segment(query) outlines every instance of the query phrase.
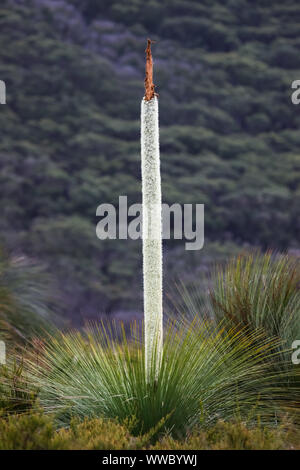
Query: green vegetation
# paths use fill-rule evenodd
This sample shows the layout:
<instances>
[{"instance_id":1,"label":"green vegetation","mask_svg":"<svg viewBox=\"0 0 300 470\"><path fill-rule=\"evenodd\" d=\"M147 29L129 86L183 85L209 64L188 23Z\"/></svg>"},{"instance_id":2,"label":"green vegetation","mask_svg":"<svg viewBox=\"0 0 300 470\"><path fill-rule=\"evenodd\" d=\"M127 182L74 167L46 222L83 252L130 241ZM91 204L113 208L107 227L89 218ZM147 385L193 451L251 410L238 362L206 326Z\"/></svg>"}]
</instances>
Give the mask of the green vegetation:
<instances>
[{"instance_id":1,"label":"green vegetation","mask_svg":"<svg viewBox=\"0 0 300 470\"><path fill-rule=\"evenodd\" d=\"M183 434L200 421L206 427L219 419L233 419L237 411L244 418L259 415L264 422L274 423L276 411L282 401L292 403L296 391L287 389L280 381L281 374L275 375L273 363L276 341L271 342L258 332L246 335L236 329L224 334L223 328L216 328L196 318L188 328L178 331L170 327L164 342L161 368L156 378L157 369L154 358L149 382L146 377L144 363L144 350L137 331L133 332L136 339L134 343L127 343L125 336L120 344L114 341L111 333L98 328L86 330L84 334L76 333L63 335L43 344L42 353L37 357L35 350L24 359L26 364L25 374L26 386L33 385L29 390L37 391L39 403L46 410L56 413L58 422L66 426L72 416L83 417L102 417L122 420L129 420L135 417L134 433L148 432L158 426L165 430L170 430L173 435Z\"/></svg>"},{"instance_id":2,"label":"green vegetation","mask_svg":"<svg viewBox=\"0 0 300 470\"><path fill-rule=\"evenodd\" d=\"M56 279L65 312L79 323L81 315L95 316L100 310L110 312L119 309L142 311L141 295L137 300L141 276L140 242L119 241L101 242L95 237L96 207L102 202L117 203L119 194L128 194L129 203L140 202L140 158L139 137L140 99L143 95L145 38L155 39L155 79L160 97L162 180L165 203L205 203L205 250L213 251L216 242L222 247L224 260L233 245L249 244L280 249L298 248L300 194L299 181L299 111L290 101L292 81L300 78L299 46L300 4L295 0L287 2L260 0L201 1L179 0L156 1L128 0L96 1L92 0L27 1L2 0L0 14L0 78L7 83L7 106L1 106L0 123L2 134L0 145L1 162L0 197L2 210L0 226L2 236L11 247L42 260ZM186 253L179 242L165 243L165 261L169 278L179 271L182 277L189 277L194 265L207 270L207 260L202 253ZM180 271L173 258L180 259Z\"/></svg>"},{"instance_id":3,"label":"green vegetation","mask_svg":"<svg viewBox=\"0 0 300 470\"><path fill-rule=\"evenodd\" d=\"M269 253L262 255L257 254L243 255L229 262L224 270L220 269L216 273L216 280L211 290L211 297L214 313L218 320L226 318L230 327L239 325L253 328L262 328L268 337L279 337L282 341L282 349L290 354L290 350L292 343L296 338L300 338L300 297L299 293L300 277L300 260Z\"/></svg>"},{"instance_id":4,"label":"green vegetation","mask_svg":"<svg viewBox=\"0 0 300 470\"><path fill-rule=\"evenodd\" d=\"M23 256L17 256L10 255L1 249L0 254L0 339L5 340L8 345L12 346L21 345L37 335L43 335L46 331L49 333L54 331L53 322L57 314L57 306L53 293L50 288L51 280L43 268L33 260L28 259Z\"/></svg>"},{"instance_id":5,"label":"green vegetation","mask_svg":"<svg viewBox=\"0 0 300 470\"><path fill-rule=\"evenodd\" d=\"M293 340L296 332L291 329L292 306L298 305L300 292L294 289L296 266L286 257L263 255L238 257L223 271L218 272L219 285L217 285L210 318L202 319L200 310L192 321L181 312L180 320L166 325L161 366L157 375L155 347L150 375L146 375L142 337L137 325L133 325L130 337L126 337L125 329L121 338L117 326L109 328L103 324L88 326L82 330L34 338L24 349L9 357L6 365L1 366L0 403L2 418L0 425L10 430L0 445L7 446L61 448L103 448L119 446L141 448L151 445L169 448L190 448L194 445L203 448L292 448L284 416L293 424L296 433L299 429L299 368L291 363L290 346L285 343ZM218 318L222 305L234 307L220 324ZM227 278L228 293L221 296L224 274ZM112 436L119 432L124 436L118 445ZM36 427L37 435L27 439L31 426ZM254 296L262 282L269 288ZM280 327L272 330L272 314ZM299 323L299 310L295 309L295 325ZM116 430L103 435L106 425ZM238 321L247 310L247 321ZM254 323L254 311L261 322ZM19 427L25 431L17 438ZM249 300L245 307L242 294ZM284 347L290 353L281 354ZM284 445L282 437L285 433L286 439ZM54 430L61 429L54 437ZM84 438L85 431L91 438Z\"/></svg>"},{"instance_id":6,"label":"green vegetation","mask_svg":"<svg viewBox=\"0 0 300 470\"><path fill-rule=\"evenodd\" d=\"M0 9L0 79L6 82L7 104L0 107L0 163L1 239L9 251L0 255L0 339L7 341L7 364L0 367L0 449L290 449L299 447L299 366L291 364L291 342L299 337L299 223L300 217L299 114L290 99L292 81L300 78L299 39L300 7L298 1L236 0L172 0L143 2L139 0L57 0L3 0ZM141 201L139 123L144 71L145 38L155 39L155 79L160 102L162 185L165 203L205 203L205 252L183 252L185 246L176 241L165 242L166 285L174 275L182 281L184 296L171 298L178 315L165 329L162 360L157 377L155 359L147 381L139 323L128 330L104 324L93 325L69 332L57 332L52 326L57 304L76 326L104 311L141 311L141 241L99 241L95 235L97 205L104 202L117 205L120 194L127 194L129 204ZM207 273L216 258L220 263L246 246L291 253L287 255L243 255L217 270L217 275L190 294L188 288Z\"/></svg>"},{"instance_id":7,"label":"green vegetation","mask_svg":"<svg viewBox=\"0 0 300 470\"><path fill-rule=\"evenodd\" d=\"M0 443L0 450L77 450L118 450L127 449L136 450L147 449L156 450L163 449L168 450L195 449L220 450L232 449L251 450L288 450L297 448L297 435L294 428L287 423L275 429L268 429L258 424L252 428L241 422L225 423L220 421L208 431L195 431L185 440L175 440L169 436L161 437L155 444L151 444L151 434L140 436L131 436L127 425L122 425L111 420L95 419L79 422L73 419L68 429L62 429L57 432L52 418L41 413L18 416L12 416L7 419L0 418L0 433L2 437Z\"/></svg>"}]
</instances>

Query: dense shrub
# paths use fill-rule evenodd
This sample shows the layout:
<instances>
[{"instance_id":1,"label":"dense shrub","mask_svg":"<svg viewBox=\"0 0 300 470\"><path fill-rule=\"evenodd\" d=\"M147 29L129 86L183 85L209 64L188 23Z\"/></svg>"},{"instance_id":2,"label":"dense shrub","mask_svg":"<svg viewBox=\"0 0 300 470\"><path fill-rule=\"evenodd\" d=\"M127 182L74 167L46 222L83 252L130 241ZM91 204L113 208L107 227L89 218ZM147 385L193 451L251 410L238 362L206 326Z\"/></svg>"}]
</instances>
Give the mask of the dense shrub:
<instances>
[{"instance_id":1,"label":"dense shrub","mask_svg":"<svg viewBox=\"0 0 300 470\"><path fill-rule=\"evenodd\" d=\"M298 448L299 442L299 437L295 428L280 426L272 429L257 425L253 427L249 427L246 423L240 421L234 422L229 422L219 421L216 425L205 431L194 430L186 440L176 441L169 437L165 437L156 443L153 449L191 450L195 449L220 450L269 450L292 449Z\"/></svg>"},{"instance_id":2,"label":"dense shrub","mask_svg":"<svg viewBox=\"0 0 300 470\"><path fill-rule=\"evenodd\" d=\"M0 450L120 450L124 449L179 450L187 449L196 450L224 450L229 449L238 450L267 450L292 449L297 448L297 434L290 424L285 424L273 429L264 428L260 424L250 427L240 421L228 423L221 421L206 431L195 429L187 439L175 440L169 436L161 436L155 444L151 444L151 436L142 436L136 437L131 435L127 425L122 425L110 420L95 419L79 422L73 419L69 428L57 431L51 417L41 413L19 416L13 415L6 419L0 417Z\"/></svg>"},{"instance_id":3,"label":"dense shrub","mask_svg":"<svg viewBox=\"0 0 300 470\"><path fill-rule=\"evenodd\" d=\"M109 421L100 419L94 420L86 420L81 423L72 421L69 429L62 429L57 432L52 418L44 414L40 413L38 414L33 414L17 416L12 415L5 419L0 419L0 449L16 450L25 449L23 450L68 449L84 449L89 450L96 449L100 450L111 449L128 449L138 444L138 440L131 437L127 429L119 424Z\"/></svg>"}]
</instances>

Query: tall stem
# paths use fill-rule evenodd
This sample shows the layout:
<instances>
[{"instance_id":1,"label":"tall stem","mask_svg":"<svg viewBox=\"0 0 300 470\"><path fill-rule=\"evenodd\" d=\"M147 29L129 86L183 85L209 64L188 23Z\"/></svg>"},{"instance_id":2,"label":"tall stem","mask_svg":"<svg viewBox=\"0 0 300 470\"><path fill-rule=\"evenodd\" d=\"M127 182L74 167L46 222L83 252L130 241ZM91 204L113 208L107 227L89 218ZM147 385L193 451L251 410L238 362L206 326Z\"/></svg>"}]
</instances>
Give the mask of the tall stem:
<instances>
[{"instance_id":1,"label":"tall stem","mask_svg":"<svg viewBox=\"0 0 300 470\"><path fill-rule=\"evenodd\" d=\"M158 99L154 92L154 87L152 79L152 66L151 43L148 39L145 86L146 90L141 106L141 149L142 171L143 217L143 263L144 297L145 353L145 365L148 382L153 377L157 377L160 367L162 350L163 332L162 289L162 233L161 210L161 187L159 141L158 108Z\"/></svg>"}]
</instances>

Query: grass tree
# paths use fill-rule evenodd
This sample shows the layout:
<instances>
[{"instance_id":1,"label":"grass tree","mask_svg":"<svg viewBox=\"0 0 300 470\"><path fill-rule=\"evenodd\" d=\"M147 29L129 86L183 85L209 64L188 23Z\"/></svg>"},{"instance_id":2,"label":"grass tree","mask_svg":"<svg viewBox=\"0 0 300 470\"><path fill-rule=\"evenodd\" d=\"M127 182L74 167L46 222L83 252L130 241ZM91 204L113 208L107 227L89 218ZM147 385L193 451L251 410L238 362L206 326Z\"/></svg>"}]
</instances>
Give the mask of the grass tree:
<instances>
[{"instance_id":1,"label":"grass tree","mask_svg":"<svg viewBox=\"0 0 300 470\"><path fill-rule=\"evenodd\" d=\"M252 257L244 262L239 259L234 267L221 274L212 299L212 318L204 319L200 311L194 312L194 318L185 320L184 312L179 313L180 321L172 322L165 329L165 338L163 343L161 197L158 116L158 100L154 90L152 71L151 41L148 39L146 65L145 94L141 107L141 143L143 202L143 262L144 284L145 347L141 346L138 328L134 327L129 341L123 328L122 342L115 330L104 325L89 327L79 332L51 335L40 344L26 350L18 363L22 369L16 371L15 358L0 370L0 406L6 410L35 405L34 399L38 396L38 406L55 415L57 423L68 427L73 416L80 419L101 417L126 422L134 434L150 433L152 437L164 431L181 436L200 426L206 428L221 419L230 421L239 417L252 423L258 420L272 426L277 423L279 412L288 410L294 413L298 408L299 385L289 379L294 377L293 370L276 367L285 360L281 352L281 338L293 338L298 318L299 305L297 293L299 278L295 269L284 260L274 267L268 256L262 261L253 262ZM224 321L224 317L233 319L232 323ZM251 321L256 328L248 327Z\"/></svg>"},{"instance_id":2,"label":"grass tree","mask_svg":"<svg viewBox=\"0 0 300 470\"><path fill-rule=\"evenodd\" d=\"M143 215L143 268L144 290L144 314L145 336L145 364L148 380L152 377L157 377L161 361L163 334L162 289L162 233L161 210L161 187L159 141L158 106L158 99L154 89L153 78L153 64L151 50L151 40L148 39L146 51L146 62L145 95L141 104L141 151L142 173Z\"/></svg>"},{"instance_id":3,"label":"grass tree","mask_svg":"<svg viewBox=\"0 0 300 470\"><path fill-rule=\"evenodd\" d=\"M138 328L133 328L133 337L129 342L123 329L123 340L119 342L115 328L106 328L102 325L88 326L80 332L60 333L44 342L38 353L36 349L29 349L26 353L23 376L16 375L13 361L7 365L9 369L0 382L0 409L2 396L6 398L6 409L30 406L30 397L38 397L37 405L56 416L56 422L63 426L69 426L72 416L80 419L100 417L128 423L133 434L167 431L173 435L183 435L197 426L205 428L221 419L230 421L238 417L250 423L259 422L273 426L277 422L279 411L289 409L294 412L298 389L289 388L282 373L274 372L274 356L279 340L271 340L258 330L247 334L237 328L226 331L199 317L192 320L188 327L179 329L172 324L166 325L163 351L155 385L147 383L145 367L145 351L141 344Z\"/></svg>"}]
</instances>

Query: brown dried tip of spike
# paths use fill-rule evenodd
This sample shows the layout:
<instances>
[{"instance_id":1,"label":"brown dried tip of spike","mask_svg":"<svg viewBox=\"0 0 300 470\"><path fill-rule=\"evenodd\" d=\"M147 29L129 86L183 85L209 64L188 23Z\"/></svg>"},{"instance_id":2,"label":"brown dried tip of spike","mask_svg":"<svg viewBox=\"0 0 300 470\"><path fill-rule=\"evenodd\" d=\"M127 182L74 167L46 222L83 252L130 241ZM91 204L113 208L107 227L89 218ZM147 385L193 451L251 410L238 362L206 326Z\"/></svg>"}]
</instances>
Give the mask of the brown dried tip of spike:
<instances>
[{"instance_id":1,"label":"brown dried tip of spike","mask_svg":"<svg viewBox=\"0 0 300 470\"><path fill-rule=\"evenodd\" d=\"M155 42L149 39L147 41L146 55L145 82L144 80L145 86L145 100L147 101L151 100L154 96L156 96L155 90L155 86L153 82L153 63L151 49L151 44Z\"/></svg>"}]
</instances>

